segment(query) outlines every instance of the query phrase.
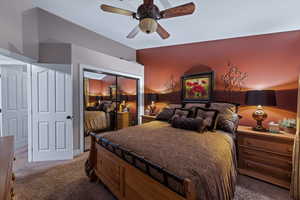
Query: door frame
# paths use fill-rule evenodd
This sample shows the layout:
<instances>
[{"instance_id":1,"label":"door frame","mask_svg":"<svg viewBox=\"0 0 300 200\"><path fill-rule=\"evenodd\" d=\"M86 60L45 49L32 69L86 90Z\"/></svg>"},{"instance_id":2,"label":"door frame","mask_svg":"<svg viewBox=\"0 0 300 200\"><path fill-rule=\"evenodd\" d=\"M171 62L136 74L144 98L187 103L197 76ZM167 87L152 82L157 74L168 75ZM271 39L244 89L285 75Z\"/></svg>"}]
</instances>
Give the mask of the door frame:
<instances>
[{"instance_id":1,"label":"door frame","mask_svg":"<svg viewBox=\"0 0 300 200\"><path fill-rule=\"evenodd\" d=\"M27 81L28 87L27 85L28 98L28 102L30 102L28 105L28 121L30 122L28 125L28 132L29 130L30 134L28 134L28 161L31 162L33 161L33 139L32 122L33 124L32 117L33 114L32 105L32 65L35 65L39 67L46 67L48 66L53 68L54 67L59 68L69 66L71 67L71 82L72 80L71 87L71 95L73 99L73 65L71 64L59 64L39 63L31 63L32 64L29 64L30 71L27 67L28 77ZM73 149L74 143L73 139L74 137L74 132L73 128L74 126L72 122L72 130L73 130L71 134L71 148L73 152L73 158L74 156L74 147ZM72 114L74 113L73 108L73 100L72 103Z\"/></svg>"},{"instance_id":2,"label":"door frame","mask_svg":"<svg viewBox=\"0 0 300 200\"><path fill-rule=\"evenodd\" d=\"M144 76L141 76L129 73L126 73L110 69L103 67L97 67L84 64L79 64L79 90L80 117L80 121L79 119L80 125L80 146L79 153L83 153L84 151L84 72L85 70L97 72L101 72L111 74L118 75L130 78L133 78L138 80L138 110L138 124L141 124L141 117L144 113Z\"/></svg>"}]
</instances>

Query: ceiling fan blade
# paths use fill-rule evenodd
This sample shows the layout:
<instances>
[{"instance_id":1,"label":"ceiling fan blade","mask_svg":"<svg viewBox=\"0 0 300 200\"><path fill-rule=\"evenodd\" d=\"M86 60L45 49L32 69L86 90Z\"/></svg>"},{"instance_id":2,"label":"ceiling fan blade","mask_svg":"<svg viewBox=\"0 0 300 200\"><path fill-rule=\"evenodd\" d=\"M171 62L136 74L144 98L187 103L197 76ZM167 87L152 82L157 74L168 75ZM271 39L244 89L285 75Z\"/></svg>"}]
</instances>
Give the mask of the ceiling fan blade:
<instances>
[{"instance_id":1,"label":"ceiling fan blade","mask_svg":"<svg viewBox=\"0 0 300 200\"><path fill-rule=\"evenodd\" d=\"M170 0L160 0L161 3L165 9L168 9L172 7L172 6L169 1Z\"/></svg>"},{"instance_id":2,"label":"ceiling fan blade","mask_svg":"<svg viewBox=\"0 0 300 200\"><path fill-rule=\"evenodd\" d=\"M153 0L144 0L144 4L153 4Z\"/></svg>"},{"instance_id":3,"label":"ceiling fan blade","mask_svg":"<svg viewBox=\"0 0 300 200\"><path fill-rule=\"evenodd\" d=\"M133 39L140 31L139 25L138 25L128 34L127 38L129 39Z\"/></svg>"},{"instance_id":4,"label":"ceiling fan blade","mask_svg":"<svg viewBox=\"0 0 300 200\"><path fill-rule=\"evenodd\" d=\"M108 12L119 14L129 16L133 16L135 13L131 11L119 8L113 7L108 5L102 4L100 7L103 11Z\"/></svg>"},{"instance_id":5,"label":"ceiling fan blade","mask_svg":"<svg viewBox=\"0 0 300 200\"><path fill-rule=\"evenodd\" d=\"M172 8L168 9L165 10L160 13L163 19L164 18L169 18L181 16L192 14L195 10L195 5L192 1L191 3L186 4Z\"/></svg>"},{"instance_id":6,"label":"ceiling fan blade","mask_svg":"<svg viewBox=\"0 0 300 200\"><path fill-rule=\"evenodd\" d=\"M170 35L158 22L157 32L160 36L162 39L166 39L170 37Z\"/></svg>"}]
</instances>

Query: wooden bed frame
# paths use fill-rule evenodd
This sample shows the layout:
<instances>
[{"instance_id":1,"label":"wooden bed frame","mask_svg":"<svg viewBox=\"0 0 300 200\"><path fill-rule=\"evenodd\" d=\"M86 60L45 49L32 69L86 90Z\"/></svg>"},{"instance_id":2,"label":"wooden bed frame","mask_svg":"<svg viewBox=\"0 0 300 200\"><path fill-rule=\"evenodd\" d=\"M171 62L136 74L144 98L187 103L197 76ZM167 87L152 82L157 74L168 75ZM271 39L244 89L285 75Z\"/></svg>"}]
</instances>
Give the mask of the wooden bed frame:
<instances>
[{"instance_id":1,"label":"wooden bed frame","mask_svg":"<svg viewBox=\"0 0 300 200\"><path fill-rule=\"evenodd\" d=\"M183 184L184 191L184 195L178 194L167 187L136 168L105 148L100 145L97 141L98 139L94 136L92 136L92 141L89 159L86 163L86 172L89 177L91 181L99 180L103 182L114 195L120 200L196 200L196 192L194 184L188 179L184 179Z\"/></svg>"}]
</instances>

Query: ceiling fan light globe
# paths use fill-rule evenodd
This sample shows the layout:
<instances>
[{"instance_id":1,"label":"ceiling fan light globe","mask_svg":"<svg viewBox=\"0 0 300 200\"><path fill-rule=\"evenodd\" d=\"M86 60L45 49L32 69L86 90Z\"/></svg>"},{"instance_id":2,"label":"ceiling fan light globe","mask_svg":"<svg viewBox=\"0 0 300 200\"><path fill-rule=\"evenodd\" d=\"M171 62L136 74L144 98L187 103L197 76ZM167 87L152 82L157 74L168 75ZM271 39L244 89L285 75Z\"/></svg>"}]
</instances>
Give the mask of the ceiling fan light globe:
<instances>
[{"instance_id":1,"label":"ceiling fan light globe","mask_svg":"<svg viewBox=\"0 0 300 200\"><path fill-rule=\"evenodd\" d=\"M142 32L149 34L155 32L156 32L158 25L155 19L149 18L145 18L141 20L139 24L139 27Z\"/></svg>"}]
</instances>

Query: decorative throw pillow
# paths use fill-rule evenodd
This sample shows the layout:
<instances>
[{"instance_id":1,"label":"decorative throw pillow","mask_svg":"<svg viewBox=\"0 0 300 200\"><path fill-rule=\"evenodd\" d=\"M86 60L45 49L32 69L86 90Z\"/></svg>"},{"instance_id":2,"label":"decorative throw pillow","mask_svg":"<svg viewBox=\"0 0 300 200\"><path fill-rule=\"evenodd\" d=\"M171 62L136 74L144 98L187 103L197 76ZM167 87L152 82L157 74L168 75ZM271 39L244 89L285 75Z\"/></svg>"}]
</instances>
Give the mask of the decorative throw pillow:
<instances>
[{"instance_id":1,"label":"decorative throw pillow","mask_svg":"<svg viewBox=\"0 0 300 200\"><path fill-rule=\"evenodd\" d=\"M167 108L174 109L178 108L182 108L182 104L169 104L168 106L167 104Z\"/></svg>"},{"instance_id":2,"label":"decorative throw pillow","mask_svg":"<svg viewBox=\"0 0 300 200\"><path fill-rule=\"evenodd\" d=\"M174 115L179 115L181 117L188 117L189 113L190 115L190 110L188 109L180 108L176 108L175 111Z\"/></svg>"},{"instance_id":3,"label":"decorative throw pillow","mask_svg":"<svg viewBox=\"0 0 300 200\"><path fill-rule=\"evenodd\" d=\"M207 125L208 130L214 130L216 127L217 117L220 111L212 109L207 109L199 107L196 110L196 114L195 118L200 118L204 119L204 120Z\"/></svg>"},{"instance_id":4,"label":"decorative throw pillow","mask_svg":"<svg viewBox=\"0 0 300 200\"><path fill-rule=\"evenodd\" d=\"M167 108L163 108L163 109L156 117L157 120L164 121L169 121L172 117L174 115L175 109Z\"/></svg>"},{"instance_id":5,"label":"decorative throw pillow","mask_svg":"<svg viewBox=\"0 0 300 200\"><path fill-rule=\"evenodd\" d=\"M196 131L202 133L206 130L207 127L205 122L204 119L200 118L201 117L195 118L191 118L183 117L178 115L174 115L173 117L172 124L171 122L172 127L177 128L188 130L191 130Z\"/></svg>"},{"instance_id":6,"label":"decorative throw pillow","mask_svg":"<svg viewBox=\"0 0 300 200\"><path fill-rule=\"evenodd\" d=\"M199 107L205 108L206 104L204 103L187 103L184 108L187 109L191 110L190 111L190 116L188 117L195 117L196 113L196 109Z\"/></svg>"},{"instance_id":7,"label":"decorative throw pillow","mask_svg":"<svg viewBox=\"0 0 300 200\"><path fill-rule=\"evenodd\" d=\"M214 109L219 111L220 113L221 114L225 112L225 113L228 112L236 113L237 111L237 106L233 104L229 103L210 103L209 109Z\"/></svg>"},{"instance_id":8,"label":"decorative throw pillow","mask_svg":"<svg viewBox=\"0 0 300 200\"><path fill-rule=\"evenodd\" d=\"M231 115L223 115L225 114L219 115L217 125L217 129L220 129L233 134L236 132L239 122L240 117L239 116L239 115L235 113Z\"/></svg>"},{"instance_id":9,"label":"decorative throw pillow","mask_svg":"<svg viewBox=\"0 0 300 200\"><path fill-rule=\"evenodd\" d=\"M231 133L235 133L236 130L239 122L239 115L235 112L237 112L237 106L233 104L227 103L211 103L210 109L211 108L218 110L220 112L218 117L217 124L217 129L218 129Z\"/></svg>"}]
</instances>

